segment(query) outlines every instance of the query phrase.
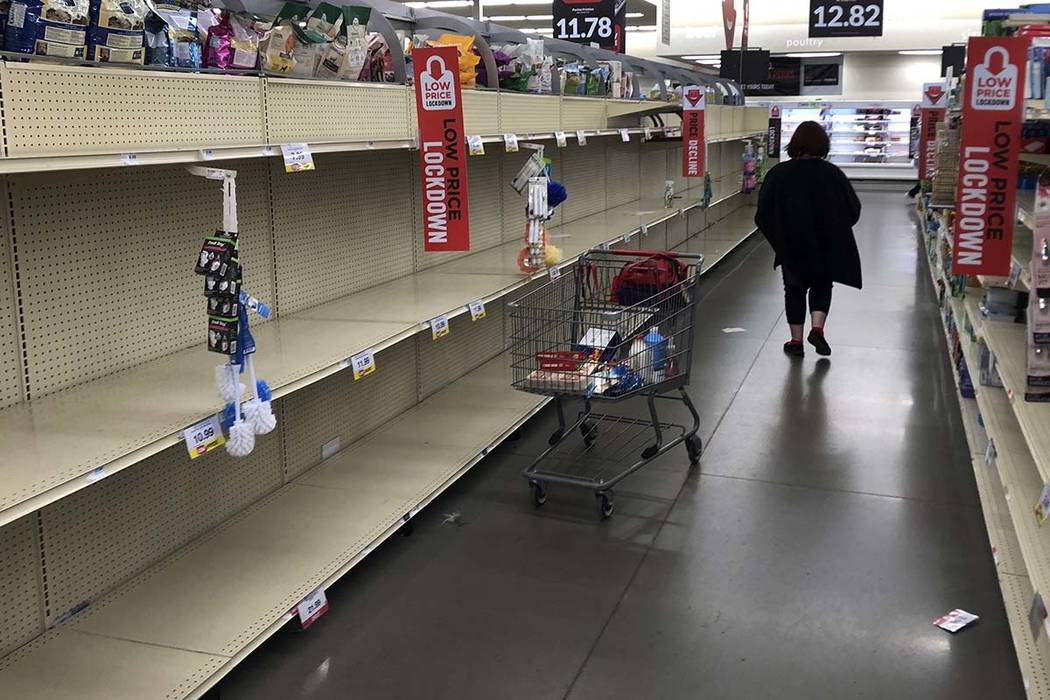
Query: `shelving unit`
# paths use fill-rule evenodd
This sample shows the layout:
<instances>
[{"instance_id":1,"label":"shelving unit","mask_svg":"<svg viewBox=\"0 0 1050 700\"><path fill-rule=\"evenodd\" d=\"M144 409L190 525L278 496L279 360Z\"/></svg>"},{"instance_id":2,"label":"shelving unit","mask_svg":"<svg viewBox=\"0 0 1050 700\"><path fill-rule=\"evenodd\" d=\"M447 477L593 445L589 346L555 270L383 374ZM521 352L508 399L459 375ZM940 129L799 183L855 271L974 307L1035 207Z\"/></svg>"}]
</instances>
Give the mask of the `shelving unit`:
<instances>
[{"instance_id":1,"label":"shelving unit","mask_svg":"<svg viewBox=\"0 0 1050 700\"><path fill-rule=\"evenodd\" d=\"M594 247L676 248L705 254L708 270L754 232L753 209L740 191L743 140L765 136L766 108L708 104L706 117L707 169L712 175L713 201L703 204L703 180L681 178L680 125L669 103L465 90L466 131L493 146L468 161L472 247L467 253L426 254L422 251L414 95L403 85L379 85L33 63L0 63L0 189L8 204L0 221L0 494L0 585L8 613L0 637L0 691L22 698L198 698L294 615L290 612L308 593L336 581L544 406L543 398L511 391L505 350L504 305L510 299L548 281L547 272L523 275L516 265L524 228L524 203L508 184L529 153L505 153L502 135L546 142L555 177L571 194L550 225L567 284L579 254ZM259 438L251 456L238 460L219 450L190 462L180 439L181 430L220 409L212 369L223 360L202 347L203 296L191 264L203 237L221 221L219 188L187 173L184 166L212 162L236 170L245 288L274 308L274 319L254 326L256 368L273 390L278 430ZM280 145L308 143L318 170L284 174ZM348 358L365 349L375 352L377 372L355 382ZM428 324L439 315L449 317L451 335L433 341ZM466 306L483 300L487 316L473 322ZM670 181L676 198L665 208L662 194ZM567 132L568 147L553 144L557 131Z\"/></svg>"}]
</instances>

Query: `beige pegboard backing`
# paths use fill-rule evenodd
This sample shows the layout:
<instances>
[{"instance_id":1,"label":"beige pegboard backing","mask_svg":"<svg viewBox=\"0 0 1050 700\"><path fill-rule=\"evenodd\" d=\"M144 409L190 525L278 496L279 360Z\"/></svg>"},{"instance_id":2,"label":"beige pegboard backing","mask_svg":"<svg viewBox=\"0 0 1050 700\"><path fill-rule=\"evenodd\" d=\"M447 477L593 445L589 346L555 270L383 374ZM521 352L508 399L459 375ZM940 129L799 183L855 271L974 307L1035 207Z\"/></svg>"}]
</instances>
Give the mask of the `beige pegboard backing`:
<instances>
[{"instance_id":1,"label":"beige pegboard backing","mask_svg":"<svg viewBox=\"0 0 1050 700\"><path fill-rule=\"evenodd\" d=\"M518 134L551 132L557 129L560 119L560 98L555 96L520 94L502 91L499 95L500 133L514 133Z\"/></svg>"},{"instance_id":2,"label":"beige pegboard backing","mask_svg":"<svg viewBox=\"0 0 1050 700\"><path fill-rule=\"evenodd\" d=\"M636 200L640 198L640 152L650 144L641 145L637 140L627 144L615 141L609 145L606 154L606 169L608 182L607 191L607 204L610 209Z\"/></svg>"},{"instance_id":3,"label":"beige pegboard backing","mask_svg":"<svg viewBox=\"0 0 1050 700\"><path fill-rule=\"evenodd\" d=\"M465 252L423 252L424 239L420 225L414 228L414 243L417 269L421 270L469 254L489 249L502 243L503 214L501 201L503 186L501 180L499 150L493 147L487 150L486 156L470 157L467 164L469 192L470 250ZM415 209L419 210L422 199L420 178L416 176L417 171L413 170L412 177L414 192Z\"/></svg>"},{"instance_id":4,"label":"beige pegboard backing","mask_svg":"<svg viewBox=\"0 0 1050 700\"><path fill-rule=\"evenodd\" d=\"M1050 660L1046 634L1039 634L1038 640L1033 640L1027 613L1031 608L1034 592L1028 577L1000 574L999 583L1025 688L1027 697L1031 700L1050 700Z\"/></svg>"},{"instance_id":5,"label":"beige pegboard backing","mask_svg":"<svg viewBox=\"0 0 1050 700\"><path fill-rule=\"evenodd\" d=\"M46 562L47 616L48 624L82 602L90 602L278 488L282 481L282 434L280 429L258 438L252 455L241 459L232 458L221 448L191 461L183 445L177 445L42 510L44 558Z\"/></svg>"},{"instance_id":6,"label":"beige pegboard backing","mask_svg":"<svg viewBox=\"0 0 1050 700\"><path fill-rule=\"evenodd\" d=\"M206 340L206 317L202 278L192 271L203 238L222 225L222 190L217 182L190 175L183 167L160 167L59 172L8 176L14 235L18 253L26 336L29 393L34 398L193 346ZM264 166L261 161L237 161L241 237L247 288L260 298L272 300L272 248Z\"/></svg>"},{"instance_id":7,"label":"beige pegboard backing","mask_svg":"<svg viewBox=\"0 0 1050 700\"><path fill-rule=\"evenodd\" d=\"M486 317L474 322L469 315L460 315L450 321L450 334L435 341L429 333L418 334L416 338L419 363L420 399L424 399L499 354L502 350L504 340L503 327L503 308L501 304L491 304L486 307Z\"/></svg>"},{"instance_id":8,"label":"beige pegboard backing","mask_svg":"<svg viewBox=\"0 0 1050 700\"><path fill-rule=\"evenodd\" d=\"M7 223L9 218L3 215L0 219L0 409L22 401L25 397L23 387L23 363L16 291L15 272L12 254L12 241ZM4 181L0 181L0 206L5 206L7 198Z\"/></svg>"},{"instance_id":9,"label":"beige pegboard backing","mask_svg":"<svg viewBox=\"0 0 1050 700\"><path fill-rule=\"evenodd\" d=\"M0 70L7 156L62 155L133 152L137 150L196 149L206 146L262 145L265 141L262 80L258 78L96 68L5 62Z\"/></svg>"},{"instance_id":10,"label":"beige pegboard backing","mask_svg":"<svg viewBox=\"0 0 1050 700\"><path fill-rule=\"evenodd\" d=\"M569 200L561 206L564 223L567 223L606 210L606 142L602 139L591 139L585 147L571 145L560 152L561 177L569 193Z\"/></svg>"},{"instance_id":11,"label":"beige pegboard backing","mask_svg":"<svg viewBox=\"0 0 1050 700\"><path fill-rule=\"evenodd\" d=\"M561 129L570 134L581 129L591 131L605 129L607 124L606 107L605 100L596 98L580 97L562 97L561 102Z\"/></svg>"},{"instance_id":12,"label":"beige pegboard backing","mask_svg":"<svg viewBox=\"0 0 1050 700\"><path fill-rule=\"evenodd\" d=\"M414 226L413 182L417 175L409 153L397 151L379 155L369 152L329 154L315 157L318 170L287 175L279 161L273 161L273 203L278 295L282 314L287 314L410 274L413 270Z\"/></svg>"},{"instance_id":13,"label":"beige pegboard backing","mask_svg":"<svg viewBox=\"0 0 1050 700\"><path fill-rule=\"evenodd\" d=\"M745 131L751 133L764 132L768 127L769 111L767 107L759 106L754 107L746 107L745 124Z\"/></svg>"},{"instance_id":14,"label":"beige pegboard backing","mask_svg":"<svg viewBox=\"0 0 1050 700\"><path fill-rule=\"evenodd\" d=\"M414 134L414 111L410 112L408 98L412 96L410 89L404 86L332 81L310 81L283 79L267 79L265 94L268 139L271 144L307 142L311 143L380 140L409 140Z\"/></svg>"},{"instance_id":15,"label":"beige pegboard backing","mask_svg":"<svg viewBox=\"0 0 1050 700\"><path fill-rule=\"evenodd\" d=\"M525 196L518 194L511 185L512 180L527 159L523 153L506 153L500 148L501 177L502 189L502 226L504 242L523 240L526 221L525 208ZM555 149L551 156L554 160L555 179L558 171L561 155L564 149Z\"/></svg>"},{"instance_id":16,"label":"beige pegboard backing","mask_svg":"<svg viewBox=\"0 0 1050 700\"><path fill-rule=\"evenodd\" d=\"M689 236L687 221L687 217L682 217L676 216L666 222L666 242L668 248L673 248L684 242Z\"/></svg>"},{"instance_id":17,"label":"beige pegboard backing","mask_svg":"<svg viewBox=\"0 0 1050 700\"><path fill-rule=\"evenodd\" d=\"M668 227L666 223L663 223L648 227L647 234L636 237L639 249L664 250L668 249L667 240L667 233ZM635 247L633 243L631 247Z\"/></svg>"},{"instance_id":18,"label":"beige pegboard backing","mask_svg":"<svg viewBox=\"0 0 1050 700\"><path fill-rule=\"evenodd\" d=\"M668 158L667 151L669 147L663 143L644 144L640 152L640 185L642 198L661 198L664 193L665 182L668 178Z\"/></svg>"},{"instance_id":19,"label":"beige pegboard backing","mask_svg":"<svg viewBox=\"0 0 1050 700\"><path fill-rule=\"evenodd\" d=\"M0 629L0 657L44 632L43 598L41 583L41 567L38 520L35 513L24 517L0 529L0 604L4 611Z\"/></svg>"},{"instance_id":20,"label":"beige pegboard backing","mask_svg":"<svg viewBox=\"0 0 1050 700\"><path fill-rule=\"evenodd\" d=\"M462 90L464 114L464 127L465 135L494 135L500 133L499 116L499 100L500 96L498 92L480 89L466 89ZM496 145L488 145L487 148L496 149ZM415 117L415 106L413 102L413 120Z\"/></svg>"}]
</instances>

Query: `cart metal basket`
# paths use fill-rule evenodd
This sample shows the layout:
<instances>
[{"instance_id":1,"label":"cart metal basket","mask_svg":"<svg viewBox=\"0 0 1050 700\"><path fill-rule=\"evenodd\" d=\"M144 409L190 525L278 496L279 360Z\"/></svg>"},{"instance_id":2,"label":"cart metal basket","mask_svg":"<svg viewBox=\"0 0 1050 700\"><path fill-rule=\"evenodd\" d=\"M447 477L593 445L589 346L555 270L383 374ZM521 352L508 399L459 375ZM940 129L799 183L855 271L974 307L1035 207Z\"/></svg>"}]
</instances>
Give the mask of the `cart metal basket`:
<instances>
[{"instance_id":1,"label":"cart metal basket","mask_svg":"<svg viewBox=\"0 0 1050 700\"><path fill-rule=\"evenodd\" d=\"M703 265L703 256L659 251L593 250L582 255L570 271L510 304L509 345L512 363L512 386L521 391L551 396L555 403L559 426L549 439L549 448L524 470L537 506L545 504L549 482L593 489L602 520L613 512L613 486L681 443L686 446L691 465L697 465L703 448L698 434L700 418L685 389L689 382L697 307L696 286ZM594 402L617 402L645 396L649 420L591 411ZM660 422L656 407L658 398L683 402L693 419L690 427ZM583 404L574 423L569 426L564 405L578 399Z\"/></svg>"}]
</instances>

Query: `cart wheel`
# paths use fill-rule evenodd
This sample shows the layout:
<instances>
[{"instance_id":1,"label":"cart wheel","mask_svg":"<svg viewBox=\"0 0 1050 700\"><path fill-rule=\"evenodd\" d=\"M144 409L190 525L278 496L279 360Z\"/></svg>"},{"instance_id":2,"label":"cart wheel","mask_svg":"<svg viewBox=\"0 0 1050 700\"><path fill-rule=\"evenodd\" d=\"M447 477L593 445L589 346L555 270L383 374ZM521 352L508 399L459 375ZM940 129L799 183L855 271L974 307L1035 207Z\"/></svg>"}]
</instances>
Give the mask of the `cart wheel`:
<instances>
[{"instance_id":1,"label":"cart wheel","mask_svg":"<svg viewBox=\"0 0 1050 700\"><path fill-rule=\"evenodd\" d=\"M603 521L608 519L613 514L614 506L612 499L611 494L607 493L597 492L596 496L600 519Z\"/></svg>"},{"instance_id":2,"label":"cart wheel","mask_svg":"<svg viewBox=\"0 0 1050 700\"><path fill-rule=\"evenodd\" d=\"M549 439L549 445L552 446L556 445L562 438L563 434L563 431L559 429L554 432Z\"/></svg>"},{"instance_id":3,"label":"cart wheel","mask_svg":"<svg viewBox=\"0 0 1050 700\"><path fill-rule=\"evenodd\" d=\"M547 500L547 494L545 486L542 482L530 481L530 485L532 493L533 500L535 507L539 508L545 504Z\"/></svg>"},{"instance_id":4,"label":"cart wheel","mask_svg":"<svg viewBox=\"0 0 1050 700\"><path fill-rule=\"evenodd\" d=\"M586 447L589 448L593 445L598 435L598 428L596 424L589 421L584 421L579 428Z\"/></svg>"},{"instance_id":5,"label":"cart wheel","mask_svg":"<svg viewBox=\"0 0 1050 700\"><path fill-rule=\"evenodd\" d=\"M690 461L690 467L696 467L699 463L703 449L702 439L697 435L692 435L686 441L686 446Z\"/></svg>"}]
</instances>

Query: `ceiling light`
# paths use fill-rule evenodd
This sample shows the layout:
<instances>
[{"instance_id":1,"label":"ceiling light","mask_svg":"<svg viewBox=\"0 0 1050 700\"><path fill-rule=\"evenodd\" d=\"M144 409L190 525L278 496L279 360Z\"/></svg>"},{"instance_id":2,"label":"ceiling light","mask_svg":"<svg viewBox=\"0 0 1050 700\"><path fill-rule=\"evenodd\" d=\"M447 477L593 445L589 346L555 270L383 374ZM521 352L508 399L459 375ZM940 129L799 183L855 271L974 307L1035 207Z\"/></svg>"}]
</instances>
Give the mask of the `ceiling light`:
<instances>
[{"instance_id":1,"label":"ceiling light","mask_svg":"<svg viewBox=\"0 0 1050 700\"><path fill-rule=\"evenodd\" d=\"M683 59L688 60L720 60L721 56L720 54L708 54L704 55L686 55L682 56Z\"/></svg>"},{"instance_id":2,"label":"ceiling light","mask_svg":"<svg viewBox=\"0 0 1050 700\"><path fill-rule=\"evenodd\" d=\"M463 7L472 7L474 3L469 0L432 0L424 2L407 2L406 5L415 8L426 8L433 9Z\"/></svg>"},{"instance_id":3,"label":"ceiling light","mask_svg":"<svg viewBox=\"0 0 1050 700\"><path fill-rule=\"evenodd\" d=\"M489 20L498 22L525 21L529 19L534 19L523 15L503 15L501 16L492 16L488 17Z\"/></svg>"},{"instance_id":4,"label":"ceiling light","mask_svg":"<svg viewBox=\"0 0 1050 700\"><path fill-rule=\"evenodd\" d=\"M654 25L644 25L642 26L627 26L625 31L636 32L655 32L658 28Z\"/></svg>"},{"instance_id":5,"label":"ceiling light","mask_svg":"<svg viewBox=\"0 0 1050 700\"><path fill-rule=\"evenodd\" d=\"M526 18L532 21L553 20L553 15L530 15Z\"/></svg>"},{"instance_id":6,"label":"ceiling light","mask_svg":"<svg viewBox=\"0 0 1050 700\"><path fill-rule=\"evenodd\" d=\"M795 58L824 58L837 57L842 55L841 52L805 52L801 53L787 53L785 56Z\"/></svg>"},{"instance_id":7,"label":"ceiling light","mask_svg":"<svg viewBox=\"0 0 1050 700\"><path fill-rule=\"evenodd\" d=\"M927 49L925 50L903 50L897 52L901 55L922 56L937 56L942 54L942 49Z\"/></svg>"}]
</instances>

